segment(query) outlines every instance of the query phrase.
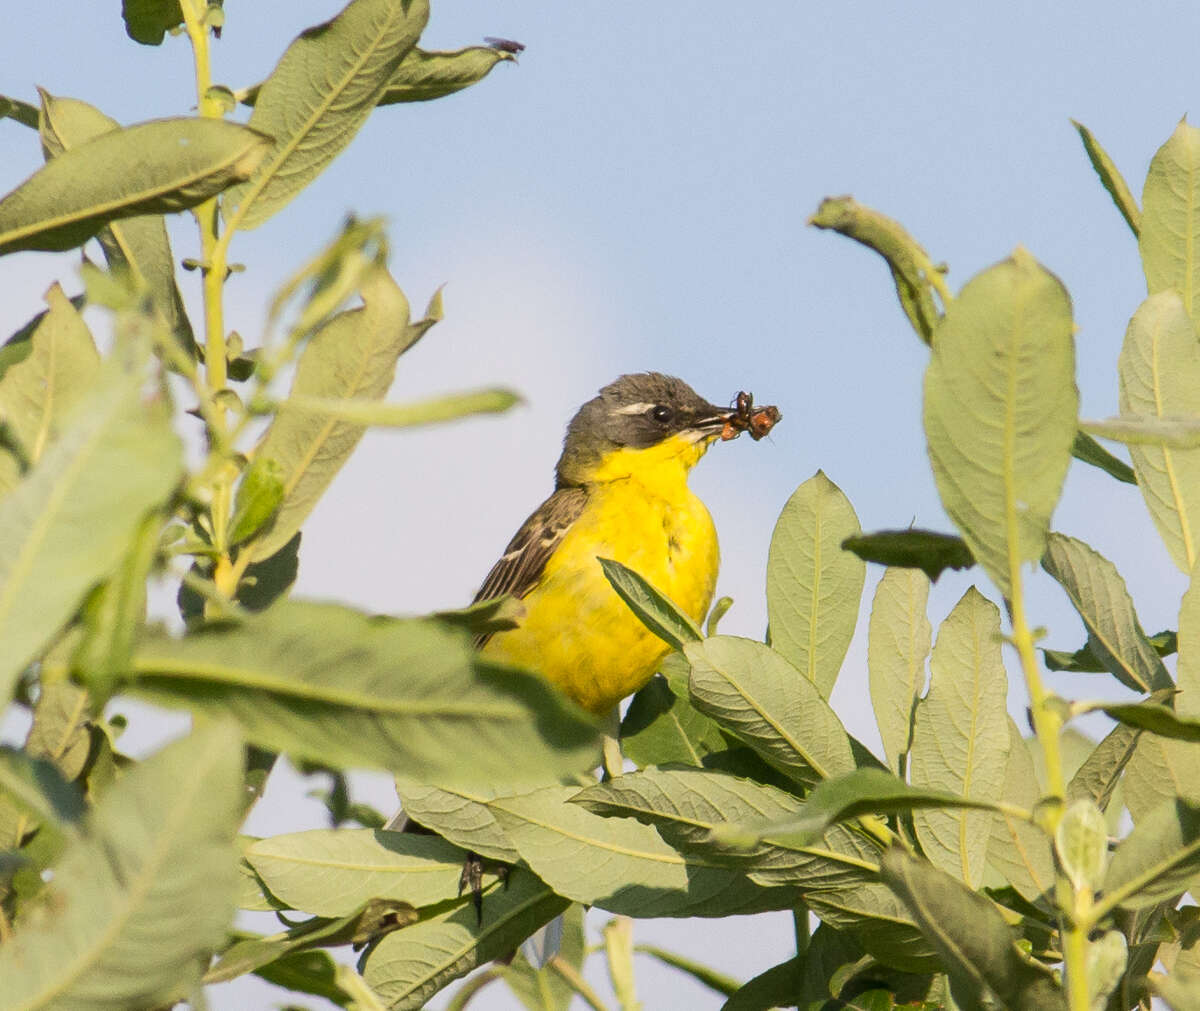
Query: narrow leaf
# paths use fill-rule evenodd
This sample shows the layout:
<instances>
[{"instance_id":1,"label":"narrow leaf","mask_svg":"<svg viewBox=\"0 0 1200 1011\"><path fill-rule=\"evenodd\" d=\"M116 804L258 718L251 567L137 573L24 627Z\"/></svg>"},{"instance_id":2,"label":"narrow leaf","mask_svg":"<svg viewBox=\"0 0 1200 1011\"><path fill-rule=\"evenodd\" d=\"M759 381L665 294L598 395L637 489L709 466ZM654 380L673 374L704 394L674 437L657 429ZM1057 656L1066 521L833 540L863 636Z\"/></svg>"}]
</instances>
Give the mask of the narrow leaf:
<instances>
[{"instance_id":1,"label":"narrow leaf","mask_svg":"<svg viewBox=\"0 0 1200 1011\"><path fill-rule=\"evenodd\" d=\"M921 570L934 583L942 572L949 568L959 570L971 567L976 563L964 541L958 536L911 528L903 530L887 530L844 539L841 546L866 561L890 566Z\"/></svg>"},{"instance_id":2,"label":"narrow leaf","mask_svg":"<svg viewBox=\"0 0 1200 1011\"><path fill-rule=\"evenodd\" d=\"M1168 707L1158 703L1146 702L1142 703L1122 703L1102 704L1095 706L1113 719L1127 726L1148 731L1157 735L1175 740L1196 743L1200 742L1200 720L1181 717Z\"/></svg>"},{"instance_id":3,"label":"narrow leaf","mask_svg":"<svg viewBox=\"0 0 1200 1011\"><path fill-rule=\"evenodd\" d=\"M296 910L327 917L347 916L372 898L399 900L418 908L456 898L465 854L460 848L436 836L367 829L307 830L260 840L247 849L243 856L274 895Z\"/></svg>"},{"instance_id":4,"label":"narrow leaf","mask_svg":"<svg viewBox=\"0 0 1200 1011\"><path fill-rule=\"evenodd\" d=\"M215 119L180 118L154 121L104 133L57 156L0 201L0 254L28 249L59 251L79 246L111 221L140 215L170 213L196 206L251 174L266 154L268 138L237 124Z\"/></svg>"},{"instance_id":5,"label":"narrow leaf","mask_svg":"<svg viewBox=\"0 0 1200 1011\"><path fill-rule=\"evenodd\" d=\"M395 404L363 399L343 399L294 395L278 405L280 411L297 410L348 423L355 426L401 428L447 422L482 413L503 413L522 401L516 393L502 389L487 389L474 392L460 393L409 404Z\"/></svg>"},{"instance_id":6,"label":"narrow leaf","mask_svg":"<svg viewBox=\"0 0 1200 1011\"><path fill-rule=\"evenodd\" d=\"M634 946L634 951L657 960L670 967L683 973L708 989L729 998L742 986L741 982L697 961L652 945L640 944Z\"/></svg>"},{"instance_id":7,"label":"narrow leaf","mask_svg":"<svg viewBox=\"0 0 1200 1011\"><path fill-rule=\"evenodd\" d=\"M1092 799L1102 811L1107 810L1114 791L1135 751L1140 735L1139 730L1119 724L1100 742L1077 771L1067 786L1066 797L1068 802L1084 797Z\"/></svg>"},{"instance_id":8,"label":"narrow leaf","mask_svg":"<svg viewBox=\"0 0 1200 1011\"><path fill-rule=\"evenodd\" d=\"M689 616L672 601L639 574L616 560L597 557L598 561L610 585L648 629L676 650L682 650L687 643L699 641L704 637Z\"/></svg>"},{"instance_id":9,"label":"narrow leaf","mask_svg":"<svg viewBox=\"0 0 1200 1011\"><path fill-rule=\"evenodd\" d=\"M155 701L200 712L229 712L241 722L249 739L260 746L330 765L402 769L407 775L449 786L485 782L530 784L587 767L594 760L595 728L539 678L508 670L494 670L478 661L465 638L429 620L372 618L346 608L286 600L239 624L218 623L178 639L162 634L148 636L135 653L133 692Z\"/></svg>"},{"instance_id":10,"label":"narrow leaf","mask_svg":"<svg viewBox=\"0 0 1200 1011\"><path fill-rule=\"evenodd\" d=\"M879 583L874 598L869 625L868 666L870 695L883 744L891 770L903 776L912 740L912 728L916 704L925 687L927 659L931 648L932 630L926 612L930 586L930 579L912 569L888 568Z\"/></svg>"},{"instance_id":11,"label":"narrow leaf","mask_svg":"<svg viewBox=\"0 0 1200 1011\"><path fill-rule=\"evenodd\" d=\"M1070 300L1060 281L1039 265L1028 252L1019 248L1011 257L974 277L948 309L934 336L933 351L925 379L924 424L932 464L941 501L981 565L1006 597L1011 595L1021 563L1040 560L1050 519L1060 495L1077 426L1078 393L1074 380L1074 343Z\"/></svg>"},{"instance_id":12,"label":"narrow leaf","mask_svg":"<svg viewBox=\"0 0 1200 1011\"><path fill-rule=\"evenodd\" d=\"M507 61L516 62L513 54L488 46L473 46L451 51L427 51L414 47L407 53L394 72L377 104L381 106L397 103L425 101L440 98L464 89L482 80L498 63Z\"/></svg>"},{"instance_id":13,"label":"narrow leaf","mask_svg":"<svg viewBox=\"0 0 1200 1011\"><path fill-rule=\"evenodd\" d=\"M728 636L716 636L687 645L684 652L692 666L689 688L692 702L699 710L756 751L763 759L799 782L809 784L850 771L855 765L848 736L839 719L818 691L817 686L773 649L751 640Z\"/></svg>"},{"instance_id":14,"label":"narrow leaf","mask_svg":"<svg viewBox=\"0 0 1200 1011\"><path fill-rule=\"evenodd\" d=\"M1139 233L1141 214L1137 202L1124 179L1110 157L1095 138L1091 131L1078 121L1072 120L1072 124L1079 134L1089 159L1101 182L1112 198L1114 203L1136 237Z\"/></svg>"},{"instance_id":15,"label":"narrow leaf","mask_svg":"<svg viewBox=\"0 0 1200 1011\"><path fill-rule=\"evenodd\" d=\"M36 106L18 99L0 95L0 119L9 118L35 130L38 128L38 110Z\"/></svg>"},{"instance_id":16,"label":"narrow leaf","mask_svg":"<svg viewBox=\"0 0 1200 1011\"><path fill-rule=\"evenodd\" d=\"M40 318L30 337L28 355L5 370L0 381L0 413L11 436L19 441L26 463L35 464L58 435L63 421L73 407L91 390L99 371L99 358L90 331L77 310L58 285L54 283L46 294L47 311ZM0 495L14 487L21 477L21 467L15 455L0 451Z\"/></svg>"},{"instance_id":17,"label":"narrow leaf","mask_svg":"<svg viewBox=\"0 0 1200 1011\"><path fill-rule=\"evenodd\" d=\"M794 889L758 887L737 871L700 857L685 858L661 838L655 829L628 818L603 818L567 801L578 791L574 786L552 787L519 796L498 799L489 804L499 823L526 863L560 895L620 914L634 916L721 916L788 907L795 899Z\"/></svg>"},{"instance_id":18,"label":"narrow leaf","mask_svg":"<svg viewBox=\"0 0 1200 1011\"><path fill-rule=\"evenodd\" d=\"M514 951L524 939L565 910L570 905L525 868L513 871L507 887L491 891L485 896L483 924L477 923L475 911L468 903L388 935L366 953L361 969L365 981L391 1011L423 1008L436 992L473 969Z\"/></svg>"},{"instance_id":19,"label":"narrow leaf","mask_svg":"<svg viewBox=\"0 0 1200 1011\"><path fill-rule=\"evenodd\" d=\"M914 786L956 793L968 799L993 800L1003 794L1008 754L1007 678L1000 651L1000 621L998 608L971 587L943 623L932 651L930 692L917 706L909 777ZM930 861L975 888L982 885L992 814L961 809L955 812L921 811L913 815L917 834Z\"/></svg>"},{"instance_id":20,"label":"narrow leaf","mask_svg":"<svg viewBox=\"0 0 1200 1011\"><path fill-rule=\"evenodd\" d=\"M1005 1010L1020 1011L1026 1008L1065 1009L1066 1003L1050 969L1023 956L1016 947L1014 934L993 902L941 871L895 847L883 856L882 881L904 901L924 933L937 949L952 979L969 993L982 997L990 994Z\"/></svg>"},{"instance_id":21,"label":"narrow leaf","mask_svg":"<svg viewBox=\"0 0 1200 1011\"><path fill-rule=\"evenodd\" d=\"M1047 549L1042 561L1043 568L1063 587L1088 630L1090 650L1121 683L1134 690L1144 693L1171 686L1171 679L1157 653L1148 641L1140 625L1124 581L1112 563L1082 541L1052 532L1047 539Z\"/></svg>"},{"instance_id":22,"label":"narrow leaf","mask_svg":"<svg viewBox=\"0 0 1200 1011\"><path fill-rule=\"evenodd\" d=\"M363 307L337 314L308 342L298 364L290 395L333 399L382 398L393 381L397 359L418 337L410 331L408 300L386 271L382 267L368 275L362 286ZM255 450L255 455L275 459L283 471L284 499L271 528L253 546L255 560L267 559L292 538L365 433L365 427L303 410L285 410L276 418Z\"/></svg>"},{"instance_id":23,"label":"narrow leaf","mask_svg":"<svg viewBox=\"0 0 1200 1011\"><path fill-rule=\"evenodd\" d=\"M865 564L851 552L842 550L842 541L860 532L859 522L847 497L820 471L798 488L785 505L773 533L768 555L767 600L771 645L815 684L823 697L829 697L854 632L865 573Z\"/></svg>"},{"instance_id":24,"label":"narrow leaf","mask_svg":"<svg viewBox=\"0 0 1200 1011\"><path fill-rule=\"evenodd\" d=\"M1138 822L1131 833L1118 846L1112 857L1105 881L1105 903L1130 909L1145 908L1178 895L1187 890L1200 864L1200 807L1179 798L1157 807Z\"/></svg>"},{"instance_id":25,"label":"narrow leaf","mask_svg":"<svg viewBox=\"0 0 1200 1011\"><path fill-rule=\"evenodd\" d=\"M1137 479L1131 466L1107 451L1086 432L1079 429L1072 447L1072 454L1074 458L1104 471L1122 483L1137 484Z\"/></svg>"},{"instance_id":26,"label":"narrow leaf","mask_svg":"<svg viewBox=\"0 0 1200 1011\"><path fill-rule=\"evenodd\" d=\"M383 94L404 56L413 48L425 25L429 11L427 0L353 0L331 21L303 31L290 45L268 79L262 84L248 125L275 139L270 153L247 183L229 192L221 208L230 229L257 227L288 203L349 144Z\"/></svg>"},{"instance_id":27,"label":"narrow leaf","mask_svg":"<svg viewBox=\"0 0 1200 1011\"><path fill-rule=\"evenodd\" d=\"M164 403L142 401L140 370L127 371L116 361L106 367L93 393L81 399L63 424L62 434L26 478L0 502L0 638L5 642L4 661L0 666L0 697L7 698L18 674L74 611L85 593L115 567L145 512L166 498L182 470L181 450Z\"/></svg>"},{"instance_id":28,"label":"narrow leaf","mask_svg":"<svg viewBox=\"0 0 1200 1011\"><path fill-rule=\"evenodd\" d=\"M67 1007L80 1010L167 1005L197 981L212 950L222 941L233 913L237 874L231 840L238 821L242 747L230 725L224 722L202 727L133 770L106 792L89 819L86 835L69 848L56 868L51 886L53 899L30 908L11 941L0 948L0 975L4 980L7 1007Z\"/></svg>"}]
</instances>

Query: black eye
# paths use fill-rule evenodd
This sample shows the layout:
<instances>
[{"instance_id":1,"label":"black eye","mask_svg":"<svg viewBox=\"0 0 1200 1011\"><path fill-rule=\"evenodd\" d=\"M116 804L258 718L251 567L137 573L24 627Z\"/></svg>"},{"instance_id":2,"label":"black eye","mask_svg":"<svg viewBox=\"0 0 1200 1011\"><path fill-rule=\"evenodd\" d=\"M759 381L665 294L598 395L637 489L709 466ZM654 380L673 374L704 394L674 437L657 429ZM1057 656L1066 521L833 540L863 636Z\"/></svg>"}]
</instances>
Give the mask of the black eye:
<instances>
[{"instance_id":1,"label":"black eye","mask_svg":"<svg viewBox=\"0 0 1200 1011\"><path fill-rule=\"evenodd\" d=\"M673 417L673 412L670 407L663 405L657 405L650 412L652 418L657 422L664 424L669 423Z\"/></svg>"}]
</instances>

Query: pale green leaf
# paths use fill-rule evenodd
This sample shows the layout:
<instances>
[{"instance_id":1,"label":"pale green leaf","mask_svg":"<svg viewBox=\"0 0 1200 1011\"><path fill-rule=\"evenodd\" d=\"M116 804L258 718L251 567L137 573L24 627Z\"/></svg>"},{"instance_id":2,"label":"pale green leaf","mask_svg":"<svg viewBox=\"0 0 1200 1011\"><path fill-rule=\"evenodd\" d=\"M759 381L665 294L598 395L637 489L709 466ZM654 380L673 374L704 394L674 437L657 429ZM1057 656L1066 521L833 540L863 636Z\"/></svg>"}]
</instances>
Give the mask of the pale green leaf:
<instances>
[{"instance_id":1,"label":"pale green leaf","mask_svg":"<svg viewBox=\"0 0 1200 1011\"><path fill-rule=\"evenodd\" d=\"M399 769L409 776L448 786L480 783L531 784L585 769L595 761L596 733L592 724L539 677L480 663L465 637L430 620L371 617L343 607L284 600L241 623L216 623L178 639L161 633L148 636L135 652L131 691L154 701L199 712L228 712L240 721L253 744L330 765Z\"/></svg>"},{"instance_id":2,"label":"pale green leaf","mask_svg":"<svg viewBox=\"0 0 1200 1011\"><path fill-rule=\"evenodd\" d=\"M1070 300L1060 281L1038 264L1028 252L1019 248L1012 257L982 272L965 285L936 330L924 390L924 427L941 502L978 560L1005 596L1011 595L1021 564L1041 558L1052 512L1058 502L1076 434L1078 393L1075 385L1073 327Z\"/></svg>"},{"instance_id":3,"label":"pale green leaf","mask_svg":"<svg viewBox=\"0 0 1200 1011\"><path fill-rule=\"evenodd\" d=\"M273 895L297 910L325 917L347 916L372 898L400 900L417 908L456 898L465 852L438 836L368 829L336 829L305 831L258 840L244 851L244 857Z\"/></svg>"},{"instance_id":4,"label":"pale green leaf","mask_svg":"<svg viewBox=\"0 0 1200 1011\"><path fill-rule=\"evenodd\" d=\"M1128 948L1126 938L1120 931L1110 930L1088 943L1086 966L1088 981L1088 992L1091 999L1089 1011L1103 1011L1107 1006L1108 999L1120 982L1127 966Z\"/></svg>"},{"instance_id":5,"label":"pale green leaf","mask_svg":"<svg viewBox=\"0 0 1200 1011\"><path fill-rule=\"evenodd\" d=\"M754 750L766 761L798 781L809 784L850 771L855 767L848 734L815 685L775 650L748 639L720 635L686 645L685 654L692 667L689 688L692 704Z\"/></svg>"},{"instance_id":6,"label":"pale green leaf","mask_svg":"<svg viewBox=\"0 0 1200 1011\"><path fill-rule=\"evenodd\" d=\"M620 914L635 916L722 916L789 907L795 900L794 889L758 887L737 871L703 858L686 858L663 840L655 829L629 818L603 818L568 802L578 788L557 785L520 796L496 799L489 805L506 834L527 864L560 895Z\"/></svg>"},{"instance_id":7,"label":"pale green leaf","mask_svg":"<svg viewBox=\"0 0 1200 1011\"><path fill-rule=\"evenodd\" d=\"M294 394L277 406L280 411L296 410L365 428L370 426L400 428L447 422L482 413L501 413L521 402L519 395L507 390L496 388L448 395L408 404L396 404L364 399L321 397Z\"/></svg>"},{"instance_id":8,"label":"pale green leaf","mask_svg":"<svg viewBox=\"0 0 1200 1011\"><path fill-rule=\"evenodd\" d=\"M502 789L475 784L469 789L450 790L432 786L407 776L396 775L395 785L405 815L426 829L436 832L457 845L487 858L508 863L515 863L521 858L507 838L487 804L505 793Z\"/></svg>"},{"instance_id":9,"label":"pale green leaf","mask_svg":"<svg viewBox=\"0 0 1200 1011\"><path fill-rule=\"evenodd\" d=\"M474 909L467 903L388 935L367 953L362 970L365 981L391 1011L414 1011L425 1006L436 992L477 967L514 951L522 941L566 909L569 903L527 870L519 867L512 872L507 887L494 889L485 896L483 922L478 924Z\"/></svg>"},{"instance_id":10,"label":"pale green leaf","mask_svg":"<svg viewBox=\"0 0 1200 1011\"><path fill-rule=\"evenodd\" d=\"M135 286L146 290L165 323L182 347L193 353L195 349L194 335L176 283L175 264L163 218L158 214L115 221L100 231L98 237L111 270L129 275ZM43 146L48 158L117 128L120 124L86 102L70 98L56 98L39 88L42 103L39 126Z\"/></svg>"},{"instance_id":11,"label":"pale green leaf","mask_svg":"<svg viewBox=\"0 0 1200 1011\"><path fill-rule=\"evenodd\" d=\"M1118 361L1119 403L1122 415L1141 415L1159 419L1200 414L1200 342L1193 322L1178 292L1171 290L1149 296L1135 312L1129 324ZM1173 561L1185 572L1191 572L1197 557L1197 539L1200 535L1200 452L1163 446L1132 445L1130 451L1134 469L1148 509Z\"/></svg>"},{"instance_id":12,"label":"pale green leaf","mask_svg":"<svg viewBox=\"0 0 1200 1011\"><path fill-rule=\"evenodd\" d=\"M118 361L107 363L92 393L78 400L70 416L62 420L60 437L47 449L29 475L0 502L0 638L5 642L5 661L0 666L0 697L7 697L18 674L75 610L85 593L116 566L145 513L168 497L182 470L180 442L172 430L167 406L159 399L143 400L141 368L130 370Z\"/></svg>"},{"instance_id":13,"label":"pale green leaf","mask_svg":"<svg viewBox=\"0 0 1200 1011\"><path fill-rule=\"evenodd\" d=\"M169 213L193 207L248 176L263 159L269 139L242 126L219 119L181 118L153 121L110 131L65 151L0 200L0 253L31 249L59 251L79 246L111 221L140 215Z\"/></svg>"},{"instance_id":14,"label":"pale green leaf","mask_svg":"<svg viewBox=\"0 0 1200 1011\"><path fill-rule=\"evenodd\" d=\"M829 823L798 844L785 848L757 841L746 847L724 843L720 831L726 827L786 822L806 806L795 797L773 787L708 769L652 768L620 776L581 791L571 801L606 817L631 817L656 828L663 839L689 858L696 856L751 873L760 885L797 884L806 890L841 887L873 876L877 865L871 846L858 846L844 829L826 833Z\"/></svg>"},{"instance_id":15,"label":"pale green leaf","mask_svg":"<svg viewBox=\"0 0 1200 1011\"><path fill-rule=\"evenodd\" d=\"M382 399L393 381L397 358L420 336L410 324L407 298L382 266L368 274L362 285L363 306L336 315L311 338L299 361L291 390L292 396L338 399ZM365 433L365 426L302 410L285 410L276 418L255 450L255 455L272 458L282 467L285 497L270 529L254 543L254 558L260 561L270 556L291 539Z\"/></svg>"},{"instance_id":16,"label":"pale green leaf","mask_svg":"<svg viewBox=\"0 0 1200 1011\"><path fill-rule=\"evenodd\" d=\"M1152 159L1143 190L1139 242L1148 291L1152 295L1172 289L1181 297L1185 311L1195 321L1200 308L1195 299L1200 292L1200 131L1182 121Z\"/></svg>"},{"instance_id":17,"label":"pale green leaf","mask_svg":"<svg viewBox=\"0 0 1200 1011\"><path fill-rule=\"evenodd\" d=\"M257 227L288 203L348 145L384 93L400 62L418 40L429 16L428 0L353 0L334 19L302 32L291 44L259 91L249 126L275 139L271 152L245 184L230 191L222 203L229 229Z\"/></svg>"},{"instance_id":18,"label":"pale green leaf","mask_svg":"<svg viewBox=\"0 0 1200 1011\"><path fill-rule=\"evenodd\" d=\"M1145 908L1184 892L1200 866L1200 808L1180 797L1159 805L1143 816L1114 852L1105 881L1105 903L1131 909Z\"/></svg>"},{"instance_id":19,"label":"pale green leaf","mask_svg":"<svg viewBox=\"0 0 1200 1011\"><path fill-rule=\"evenodd\" d=\"M1185 798L1195 803L1200 803L1200 748L1193 743L1165 738L1153 733L1141 732L1133 756L1129 759L1122 785L1122 796L1135 824L1139 823L1154 809L1176 798Z\"/></svg>"},{"instance_id":20,"label":"pale green leaf","mask_svg":"<svg viewBox=\"0 0 1200 1011\"><path fill-rule=\"evenodd\" d=\"M767 598L771 645L816 685L823 697L829 697L854 632L865 574L865 564L855 554L841 549L842 541L860 532L859 521L847 497L820 471L798 488L785 505L773 533L768 555Z\"/></svg>"},{"instance_id":21,"label":"pale green leaf","mask_svg":"<svg viewBox=\"0 0 1200 1011\"><path fill-rule=\"evenodd\" d=\"M1071 803L1063 813L1055 833L1055 850L1064 873L1077 891L1086 890L1094 894L1104 883L1108 862L1108 828L1103 813L1091 798L1082 798Z\"/></svg>"},{"instance_id":22,"label":"pale green leaf","mask_svg":"<svg viewBox=\"0 0 1200 1011\"><path fill-rule=\"evenodd\" d=\"M1200 417L1193 415L1175 415L1157 416L1149 414L1124 414L1120 416L1099 420L1080 421L1081 427L1103 438L1124 443L1129 446L1154 447L1171 450L1192 450L1200 448Z\"/></svg>"},{"instance_id":23,"label":"pale green leaf","mask_svg":"<svg viewBox=\"0 0 1200 1011\"><path fill-rule=\"evenodd\" d=\"M995 869L1027 900L1034 901L1051 891L1055 881L1055 868L1049 838L1041 828L1010 813L999 812L993 819L987 849L987 863ZM1024 810L1032 812L1042 797L1030 750L1011 717L1007 722L1010 742L1001 799Z\"/></svg>"},{"instance_id":24,"label":"pale green leaf","mask_svg":"<svg viewBox=\"0 0 1200 1011\"><path fill-rule=\"evenodd\" d=\"M51 900L29 908L12 940L0 948L0 975L5 981L6 1008L59 1008L80 1011L163 1006L196 983L212 950L223 942L234 909L237 875L232 839L240 813L242 747L230 724L223 722L200 728L136 768L108 790L89 817L84 837L70 846L54 870Z\"/></svg>"},{"instance_id":25,"label":"pale green leaf","mask_svg":"<svg viewBox=\"0 0 1200 1011\"><path fill-rule=\"evenodd\" d=\"M685 612L641 575L616 560L597 557L598 561L610 585L646 627L675 650L682 650L687 643L699 641L703 638L697 626Z\"/></svg>"},{"instance_id":26,"label":"pale green leaf","mask_svg":"<svg viewBox=\"0 0 1200 1011\"><path fill-rule=\"evenodd\" d=\"M1179 655L1176 668L1176 678L1179 691L1174 700L1175 711L1185 718L1200 719L1200 581L1194 572L1181 601L1177 637ZM1170 687L1169 677L1164 684L1155 687ZM0 391L4 385L0 383Z\"/></svg>"},{"instance_id":27,"label":"pale green leaf","mask_svg":"<svg viewBox=\"0 0 1200 1011\"><path fill-rule=\"evenodd\" d=\"M499 62L516 62L513 54L488 46L472 46L452 51L426 51L416 47L409 50L394 72L377 104L381 106L392 104L433 100L459 91L481 81Z\"/></svg>"},{"instance_id":28,"label":"pale green leaf","mask_svg":"<svg viewBox=\"0 0 1200 1011\"><path fill-rule=\"evenodd\" d=\"M903 900L922 930L937 949L953 982L978 999L987 995L1008 1011L1021 1011L1031 1008L1047 1011L1066 1008L1065 1000L1050 969L1021 954L1015 943L1016 936L992 901L945 873L896 847L884 854L882 880Z\"/></svg>"},{"instance_id":29,"label":"pale green leaf","mask_svg":"<svg viewBox=\"0 0 1200 1011\"><path fill-rule=\"evenodd\" d=\"M1121 683L1134 690L1144 693L1171 686L1171 679L1157 652L1148 641L1138 619L1124 581L1112 563L1082 541L1057 533L1048 535L1046 552L1042 560L1043 567L1064 589L1088 630L1090 650Z\"/></svg>"},{"instance_id":30,"label":"pale green leaf","mask_svg":"<svg viewBox=\"0 0 1200 1011\"><path fill-rule=\"evenodd\" d=\"M931 648L932 632L926 611L930 587L929 577L915 569L888 567L878 585L873 602L869 626L868 670L871 699L889 766L895 772L903 776L911 743L915 704L925 688L927 659Z\"/></svg>"},{"instance_id":31,"label":"pale green leaf","mask_svg":"<svg viewBox=\"0 0 1200 1011\"><path fill-rule=\"evenodd\" d=\"M1072 119L1072 124L1079 133L1089 159L1101 182L1112 198L1115 205L1136 237L1140 229L1141 212L1131 191L1115 164L1087 127Z\"/></svg>"},{"instance_id":32,"label":"pale green leaf","mask_svg":"<svg viewBox=\"0 0 1200 1011\"><path fill-rule=\"evenodd\" d=\"M77 310L58 285L54 283L44 296L48 309L40 318L29 339L29 355L7 368L0 379L0 414L11 436L18 440L29 463L36 463L57 435L63 420L78 401L91 390L99 370L99 358L90 331ZM4 450L0 455L0 494L9 491L20 479L21 469L15 456Z\"/></svg>"},{"instance_id":33,"label":"pale green leaf","mask_svg":"<svg viewBox=\"0 0 1200 1011\"><path fill-rule=\"evenodd\" d=\"M917 706L909 777L914 786L954 793L970 799L993 800L1003 795L1009 747L1006 674L1001 655L999 611L971 586L941 626L931 656L931 688ZM993 814L965 809L956 811L917 811L913 820L925 853L933 863L977 889L982 883Z\"/></svg>"}]
</instances>

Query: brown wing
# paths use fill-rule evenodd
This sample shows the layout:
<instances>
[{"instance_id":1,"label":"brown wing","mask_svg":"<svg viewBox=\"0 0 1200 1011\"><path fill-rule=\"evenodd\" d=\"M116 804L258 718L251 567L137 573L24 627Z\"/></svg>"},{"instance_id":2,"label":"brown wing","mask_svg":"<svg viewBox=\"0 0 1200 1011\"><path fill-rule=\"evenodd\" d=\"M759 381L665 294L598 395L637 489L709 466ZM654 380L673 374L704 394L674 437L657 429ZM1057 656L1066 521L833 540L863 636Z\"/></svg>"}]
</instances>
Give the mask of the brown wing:
<instances>
[{"instance_id":1,"label":"brown wing","mask_svg":"<svg viewBox=\"0 0 1200 1011\"><path fill-rule=\"evenodd\" d=\"M492 568L474 599L478 602L505 595L522 598L537 584L548 560L571 526L583 511L587 500L587 492L580 488L564 488L556 491L527 519L507 546L505 552ZM476 638L476 646L481 648L489 636Z\"/></svg>"}]
</instances>

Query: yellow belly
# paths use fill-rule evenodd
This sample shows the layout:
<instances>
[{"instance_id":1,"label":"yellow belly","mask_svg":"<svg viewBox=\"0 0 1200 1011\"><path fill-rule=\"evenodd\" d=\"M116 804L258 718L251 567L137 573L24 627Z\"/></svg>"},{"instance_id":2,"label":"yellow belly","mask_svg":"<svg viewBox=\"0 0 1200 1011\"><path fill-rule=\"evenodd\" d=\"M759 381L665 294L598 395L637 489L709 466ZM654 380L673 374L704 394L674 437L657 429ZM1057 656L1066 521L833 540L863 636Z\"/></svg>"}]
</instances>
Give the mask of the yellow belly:
<instances>
[{"instance_id":1,"label":"yellow belly","mask_svg":"<svg viewBox=\"0 0 1200 1011\"><path fill-rule=\"evenodd\" d=\"M602 714L646 683L670 648L648 631L606 582L596 556L616 559L634 570L669 597L696 622L702 621L712 601L719 561L716 532L708 510L681 480L676 487L651 489L631 478L591 486L588 506L563 539L537 585L522 600L527 612L519 628L492 636L482 652L490 658L520 665L543 675L591 712Z\"/></svg>"}]
</instances>

